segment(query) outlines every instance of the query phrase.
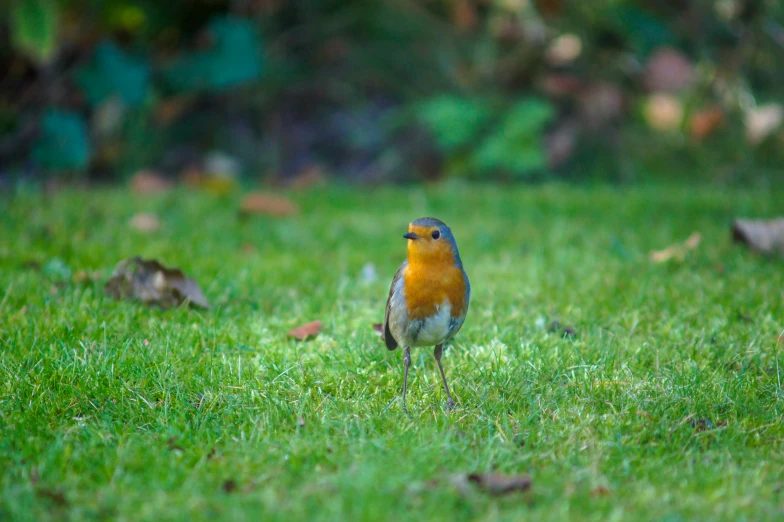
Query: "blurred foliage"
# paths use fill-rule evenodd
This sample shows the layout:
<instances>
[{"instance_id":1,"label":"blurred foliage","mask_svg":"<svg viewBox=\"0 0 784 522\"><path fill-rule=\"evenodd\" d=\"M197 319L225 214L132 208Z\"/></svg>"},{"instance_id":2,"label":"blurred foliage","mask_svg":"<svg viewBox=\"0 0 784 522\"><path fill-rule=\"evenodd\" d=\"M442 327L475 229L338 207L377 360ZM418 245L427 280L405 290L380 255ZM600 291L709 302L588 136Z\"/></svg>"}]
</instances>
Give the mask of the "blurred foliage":
<instances>
[{"instance_id":1,"label":"blurred foliage","mask_svg":"<svg viewBox=\"0 0 784 522\"><path fill-rule=\"evenodd\" d=\"M361 182L408 181L454 175L487 179L541 179L552 175L573 179L639 180L656 175L683 175L730 182L755 176L780 179L783 156L782 108L784 101L784 6L776 0L430 0L257 0L166 2L147 0L12 0L0 7L0 64L6 73L0 82L0 175L43 176L64 172L95 178L117 178L140 168L154 168L170 176L187 177L212 170L210 158L227 157L247 176L285 183L319 173Z\"/></svg>"}]
</instances>

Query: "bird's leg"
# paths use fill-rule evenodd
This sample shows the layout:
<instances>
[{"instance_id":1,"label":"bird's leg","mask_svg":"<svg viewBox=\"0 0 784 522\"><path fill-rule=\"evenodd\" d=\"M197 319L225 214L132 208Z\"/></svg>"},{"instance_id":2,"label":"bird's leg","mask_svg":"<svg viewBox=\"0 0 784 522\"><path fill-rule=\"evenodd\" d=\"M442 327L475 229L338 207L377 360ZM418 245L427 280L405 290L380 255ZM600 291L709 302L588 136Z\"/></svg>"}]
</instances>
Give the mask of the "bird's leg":
<instances>
[{"instance_id":1,"label":"bird's leg","mask_svg":"<svg viewBox=\"0 0 784 522\"><path fill-rule=\"evenodd\" d=\"M402 396L403 411L407 413L406 405L406 401L407 379L408 373L411 362L410 353L410 348L406 345L404 352L404 380Z\"/></svg>"},{"instance_id":2,"label":"bird's leg","mask_svg":"<svg viewBox=\"0 0 784 522\"><path fill-rule=\"evenodd\" d=\"M444 388L446 392L448 399L448 409L454 409L454 403L451 397L447 383L444 371L441 363L442 349L442 344L440 344L435 346L434 352L434 356L436 360L442 377Z\"/></svg>"}]
</instances>

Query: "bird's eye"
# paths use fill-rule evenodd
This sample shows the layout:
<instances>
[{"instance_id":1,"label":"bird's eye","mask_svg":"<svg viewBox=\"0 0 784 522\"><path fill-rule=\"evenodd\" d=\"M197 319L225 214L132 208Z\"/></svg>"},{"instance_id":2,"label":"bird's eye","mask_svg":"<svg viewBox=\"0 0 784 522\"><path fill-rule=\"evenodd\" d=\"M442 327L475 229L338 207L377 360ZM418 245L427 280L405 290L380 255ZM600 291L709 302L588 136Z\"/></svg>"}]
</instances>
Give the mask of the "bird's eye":
<instances>
[{"instance_id":1,"label":"bird's eye","mask_svg":"<svg viewBox=\"0 0 784 522\"><path fill-rule=\"evenodd\" d=\"M437 230L432 232L431 237L435 240L439 239L441 235L440 233L441 232Z\"/></svg>"}]
</instances>

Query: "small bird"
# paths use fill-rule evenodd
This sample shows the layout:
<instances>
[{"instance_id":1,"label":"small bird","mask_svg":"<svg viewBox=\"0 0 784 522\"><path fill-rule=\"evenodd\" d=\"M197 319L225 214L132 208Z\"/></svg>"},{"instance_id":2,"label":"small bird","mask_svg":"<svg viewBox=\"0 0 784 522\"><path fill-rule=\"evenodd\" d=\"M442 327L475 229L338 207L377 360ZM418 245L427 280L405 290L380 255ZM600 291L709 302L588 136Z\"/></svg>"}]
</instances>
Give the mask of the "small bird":
<instances>
[{"instance_id":1,"label":"small bird","mask_svg":"<svg viewBox=\"0 0 784 522\"><path fill-rule=\"evenodd\" d=\"M393 279L387 300L384 324L384 339L388 350L395 350L399 345L404 347L404 380L402 396L403 410L406 411L407 376L411 361L409 348L420 346L434 346L434 356L438 364L448 401L448 408L452 409L454 405L447 383L441 360L443 345L455 336L465 321L470 299L470 284L462 264L455 239L449 227L437 218L425 217L412 222L403 236L407 240L407 260L403 262Z\"/></svg>"}]
</instances>

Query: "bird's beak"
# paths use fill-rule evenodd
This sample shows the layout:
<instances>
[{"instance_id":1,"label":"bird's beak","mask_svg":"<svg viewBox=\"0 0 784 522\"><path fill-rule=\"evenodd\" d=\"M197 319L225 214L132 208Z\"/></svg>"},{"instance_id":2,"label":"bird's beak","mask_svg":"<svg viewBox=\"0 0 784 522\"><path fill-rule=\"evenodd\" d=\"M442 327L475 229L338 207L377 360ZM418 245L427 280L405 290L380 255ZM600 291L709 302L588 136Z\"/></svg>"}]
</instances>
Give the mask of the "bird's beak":
<instances>
[{"instance_id":1,"label":"bird's beak","mask_svg":"<svg viewBox=\"0 0 784 522\"><path fill-rule=\"evenodd\" d=\"M415 240L419 238L420 237L416 234L412 232L409 232L405 234L404 233L403 238L411 240Z\"/></svg>"}]
</instances>

